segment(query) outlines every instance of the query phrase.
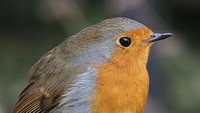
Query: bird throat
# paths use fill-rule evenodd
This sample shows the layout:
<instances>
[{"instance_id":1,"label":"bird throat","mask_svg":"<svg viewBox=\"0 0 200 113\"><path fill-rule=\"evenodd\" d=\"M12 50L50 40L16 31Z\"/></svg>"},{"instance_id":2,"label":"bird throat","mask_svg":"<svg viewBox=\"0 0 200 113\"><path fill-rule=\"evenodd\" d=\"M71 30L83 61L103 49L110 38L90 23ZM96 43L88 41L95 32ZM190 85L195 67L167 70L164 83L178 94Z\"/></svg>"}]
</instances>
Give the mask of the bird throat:
<instances>
[{"instance_id":1,"label":"bird throat","mask_svg":"<svg viewBox=\"0 0 200 113\"><path fill-rule=\"evenodd\" d=\"M117 55L114 55L113 61L120 61L119 65L110 62L100 65L98 69L98 76L95 88L95 95L92 101L92 113L142 113L144 109L146 103L149 87L149 78L148 73L146 69L146 61L144 61L148 58L137 59L139 60L133 61L132 59L128 59L121 61L120 57L126 57L126 54L122 54L121 56ZM124 65L120 66L120 63ZM143 61L145 62L140 62Z\"/></svg>"}]
</instances>

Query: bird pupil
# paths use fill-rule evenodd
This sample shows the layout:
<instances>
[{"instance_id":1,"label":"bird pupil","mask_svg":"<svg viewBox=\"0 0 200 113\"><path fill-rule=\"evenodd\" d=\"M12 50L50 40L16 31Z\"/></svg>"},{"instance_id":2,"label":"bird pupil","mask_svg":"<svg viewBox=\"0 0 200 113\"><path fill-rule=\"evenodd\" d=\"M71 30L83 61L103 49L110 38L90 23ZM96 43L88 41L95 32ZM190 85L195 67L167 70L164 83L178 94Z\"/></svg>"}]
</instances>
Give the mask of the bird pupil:
<instances>
[{"instance_id":1,"label":"bird pupil","mask_svg":"<svg viewBox=\"0 0 200 113\"><path fill-rule=\"evenodd\" d=\"M131 44L131 39L127 37L122 37L122 39L121 37L119 41L121 45L125 47L129 47Z\"/></svg>"}]
</instances>

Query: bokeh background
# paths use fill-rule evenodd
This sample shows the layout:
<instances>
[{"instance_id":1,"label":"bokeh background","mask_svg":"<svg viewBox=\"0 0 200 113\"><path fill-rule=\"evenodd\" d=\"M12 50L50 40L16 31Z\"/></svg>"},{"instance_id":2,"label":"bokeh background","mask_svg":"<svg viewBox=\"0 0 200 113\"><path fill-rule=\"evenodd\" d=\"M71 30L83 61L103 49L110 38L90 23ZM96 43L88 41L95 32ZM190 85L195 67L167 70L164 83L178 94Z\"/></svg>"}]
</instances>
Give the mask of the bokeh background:
<instances>
[{"instance_id":1,"label":"bokeh background","mask_svg":"<svg viewBox=\"0 0 200 113\"><path fill-rule=\"evenodd\" d=\"M86 27L108 18L119 16L125 16L143 23L157 32L171 32L175 34L173 37L155 44L152 48L148 65L151 80L149 97L145 111L145 113L200 113L200 41L200 0L31 0L0 0L0 113L6 113L10 112L19 94L27 84L28 76L28 72L31 66L44 54L52 48L60 43L68 37Z\"/></svg>"}]
</instances>

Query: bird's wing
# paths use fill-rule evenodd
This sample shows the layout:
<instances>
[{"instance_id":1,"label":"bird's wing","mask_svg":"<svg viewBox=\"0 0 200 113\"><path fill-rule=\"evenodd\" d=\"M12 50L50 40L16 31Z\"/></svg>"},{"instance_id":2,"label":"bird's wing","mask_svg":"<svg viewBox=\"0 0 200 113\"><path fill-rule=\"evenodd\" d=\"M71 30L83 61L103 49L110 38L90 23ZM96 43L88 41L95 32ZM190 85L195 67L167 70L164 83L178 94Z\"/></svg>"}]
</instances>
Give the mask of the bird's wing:
<instances>
[{"instance_id":1,"label":"bird's wing","mask_svg":"<svg viewBox=\"0 0 200 113\"><path fill-rule=\"evenodd\" d=\"M31 77L30 76L29 84L22 92L19 97L19 99L16 104L12 112L15 113L38 113L36 112L45 113L51 111L52 109L58 105L62 97L62 95L67 88L67 84L75 77L72 76L77 74L73 73L74 72L80 72L77 67L75 67L69 64L69 65L65 64L65 61L62 61L59 57L58 59L58 55L55 55L54 51L50 51L50 52L43 56L32 68L30 73ZM62 76L60 75L63 74Z\"/></svg>"},{"instance_id":2,"label":"bird's wing","mask_svg":"<svg viewBox=\"0 0 200 113\"><path fill-rule=\"evenodd\" d=\"M59 100L61 99L61 95L64 90L63 90L61 85L60 89L56 89L55 91L52 89L45 89L45 86L38 87L34 86L34 83L30 83L23 91L20 96L18 101L14 108L13 113L36 113L47 112L54 108L55 107L59 104Z\"/></svg>"}]
</instances>

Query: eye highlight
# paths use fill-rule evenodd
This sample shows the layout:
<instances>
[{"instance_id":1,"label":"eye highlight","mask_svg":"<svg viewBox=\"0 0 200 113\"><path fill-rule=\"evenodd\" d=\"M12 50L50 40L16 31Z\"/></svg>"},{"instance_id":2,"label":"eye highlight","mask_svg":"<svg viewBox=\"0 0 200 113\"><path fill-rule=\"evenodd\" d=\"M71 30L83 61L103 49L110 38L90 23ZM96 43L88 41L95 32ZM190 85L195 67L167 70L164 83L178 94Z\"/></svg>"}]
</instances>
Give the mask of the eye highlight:
<instances>
[{"instance_id":1,"label":"eye highlight","mask_svg":"<svg viewBox=\"0 0 200 113\"><path fill-rule=\"evenodd\" d=\"M129 47L131 44L132 43L131 38L127 37L121 37L118 41L119 44L124 47Z\"/></svg>"}]
</instances>

